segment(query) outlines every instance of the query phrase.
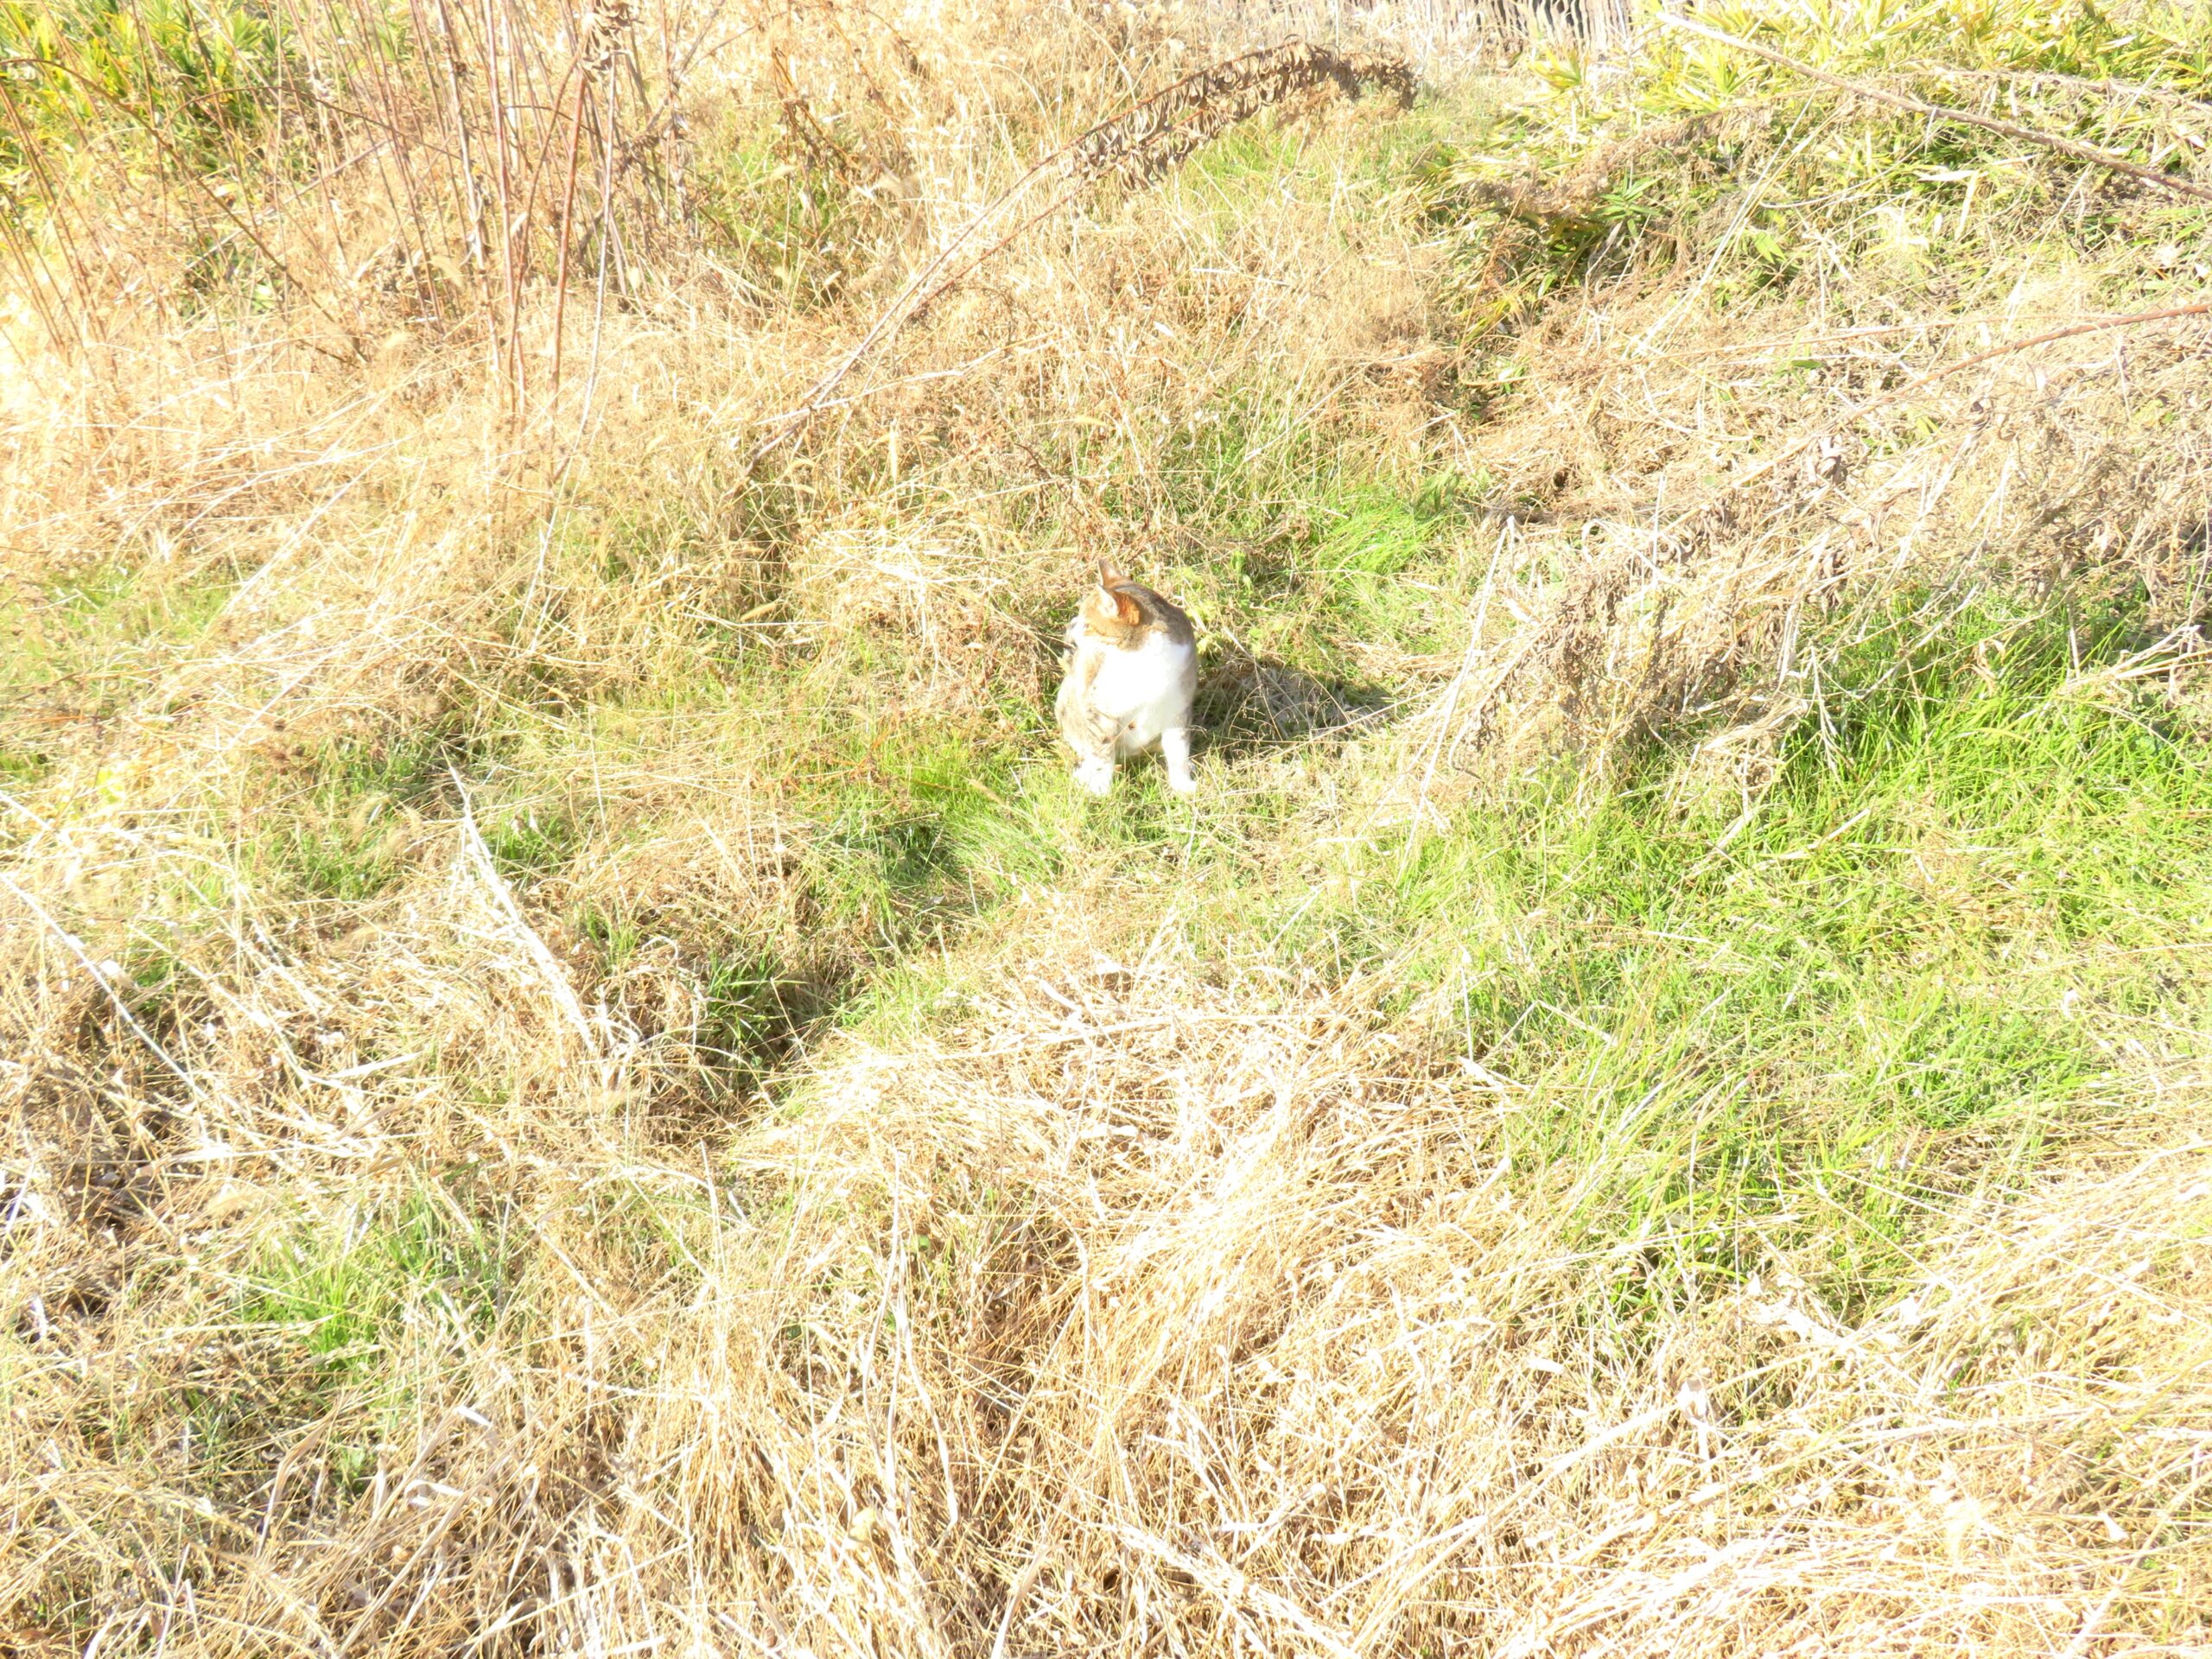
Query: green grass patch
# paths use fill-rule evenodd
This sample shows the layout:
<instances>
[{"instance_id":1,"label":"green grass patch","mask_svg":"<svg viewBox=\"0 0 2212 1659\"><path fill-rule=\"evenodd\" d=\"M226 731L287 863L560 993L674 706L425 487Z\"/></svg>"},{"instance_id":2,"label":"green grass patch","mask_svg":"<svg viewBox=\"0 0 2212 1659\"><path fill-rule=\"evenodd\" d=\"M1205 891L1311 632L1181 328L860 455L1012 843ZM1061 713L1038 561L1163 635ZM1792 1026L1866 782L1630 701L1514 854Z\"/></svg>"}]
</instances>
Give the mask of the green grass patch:
<instances>
[{"instance_id":1,"label":"green grass patch","mask_svg":"<svg viewBox=\"0 0 2212 1659\"><path fill-rule=\"evenodd\" d=\"M409 1402L405 1370L393 1363L398 1345L435 1344L438 1332L454 1344L480 1341L496 1322L509 1285L506 1241L463 1211L451 1195L422 1192L385 1211L364 1205L318 1225L296 1227L262 1243L238 1284L232 1319L256 1357L227 1389L189 1388L181 1394L181 1446L214 1487L252 1489L267 1478L269 1448L304 1426L342 1412L358 1432L321 1452L342 1492L359 1492L374 1470L376 1432L359 1433L360 1424L396 1424ZM371 1407L365 1418L353 1411L366 1398Z\"/></svg>"},{"instance_id":2,"label":"green grass patch","mask_svg":"<svg viewBox=\"0 0 2212 1659\"><path fill-rule=\"evenodd\" d=\"M553 806L524 804L493 810L479 827L486 846L500 874L511 881L529 880L558 868L572 857L580 842L575 820L566 810Z\"/></svg>"},{"instance_id":3,"label":"green grass patch","mask_svg":"<svg viewBox=\"0 0 2212 1659\"><path fill-rule=\"evenodd\" d=\"M393 737L342 740L322 746L310 760L309 782L263 840L268 860L286 886L302 897L352 903L374 898L402 873L413 833L411 814L436 788L454 753L445 733L427 728ZM527 853L550 833L502 822L502 846Z\"/></svg>"},{"instance_id":4,"label":"green grass patch","mask_svg":"<svg viewBox=\"0 0 2212 1659\"><path fill-rule=\"evenodd\" d=\"M166 575L143 563L118 558L87 563L48 581L0 583L0 636L10 643L0 653L0 787L30 788L49 777L58 759L156 683L169 663L204 638L236 588L227 571ZM115 791L120 786L104 774L100 787Z\"/></svg>"},{"instance_id":5,"label":"green grass patch","mask_svg":"<svg viewBox=\"0 0 2212 1659\"><path fill-rule=\"evenodd\" d=\"M388 1358L385 1350L411 1315L449 1325L457 1335L478 1336L494 1321L505 1284L506 1251L499 1238L461 1210L451 1196L425 1192L409 1198L386 1213L363 1208L349 1214L337 1230L302 1229L270 1243L249 1270L239 1317L248 1325L283 1327L331 1386L372 1380L381 1374Z\"/></svg>"},{"instance_id":6,"label":"green grass patch","mask_svg":"<svg viewBox=\"0 0 2212 1659\"><path fill-rule=\"evenodd\" d=\"M87 563L46 582L0 585L0 630L11 644L0 656L0 721L17 709L72 720L110 714L150 683L151 670L143 664L160 650L187 648L203 638L235 589L235 579L225 569L183 575L119 558Z\"/></svg>"},{"instance_id":7,"label":"green grass patch","mask_svg":"<svg viewBox=\"0 0 2212 1659\"><path fill-rule=\"evenodd\" d=\"M889 943L941 942L948 927L980 912L1015 882L1047 874L1056 862L1036 818L1014 803L1016 750L892 724L853 734L839 760L819 772L818 831L806 857L810 877L829 915L861 923Z\"/></svg>"},{"instance_id":8,"label":"green grass patch","mask_svg":"<svg viewBox=\"0 0 2212 1659\"><path fill-rule=\"evenodd\" d=\"M2023 1180L2044 1147L2086 1128L2110 1109L2113 1044L2141 1020L2197 1030L2206 1010L2177 963L2212 937L2212 761L2142 707L2066 689L2075 671L2124 652L2136 639L2122 607L1964 616L1935 639L1901 649L1898 615L1841 653L1827 721L1807 721L1754 822L1722 846L1720 824L1672 809L1666 787L1680 747L1656 750L1621 789L1593 804L1566 769L1528 779L1517 800L1476 808L1414 846L1378 849L1329 901L1207 910L1209 950L1222 950L1224 930L1280 934L1273 948L1300 963L1396 976L1405 1006L1442 1009L1465 1060L1514 1080L1486 1132L1516 1166L1574 1186L1573 1247L1634 1259L1636 1294L1658 1309L1713 1270L1740 1278L1813 1240L1831 1257L1823 1287L1842 1305L1863 1305L1910 1271L1914 1238L1961 1191Z\"/></svg>"}]
</instances>

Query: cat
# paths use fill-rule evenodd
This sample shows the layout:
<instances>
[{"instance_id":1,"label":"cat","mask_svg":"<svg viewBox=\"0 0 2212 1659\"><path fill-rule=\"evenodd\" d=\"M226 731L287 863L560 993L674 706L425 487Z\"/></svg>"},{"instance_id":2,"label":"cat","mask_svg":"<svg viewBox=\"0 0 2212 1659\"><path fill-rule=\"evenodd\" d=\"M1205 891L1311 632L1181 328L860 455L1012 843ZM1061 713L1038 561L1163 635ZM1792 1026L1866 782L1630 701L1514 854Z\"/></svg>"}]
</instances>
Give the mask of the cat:
<instances>
[{"instance_id":1,"label":"cat","mask_svg":"<svg viewBox=\"0 0 2212 1659\"><path fill-rule=\"evenodd\" d=\"M1110 792L1116 759L1135 756L1158 743L1166 762L1170 789L1187 796L1198 788L1190 766L1190 724L1197 681L1196 636L1185 612L1150 588L1133 582L1109 559L1102 559L1097 585L1087 593L1067 631L1066 671L1056 699L1056 714L1061 734L1077 758L1075 780L1096 796Z\"/></svg>"}]
</instances>

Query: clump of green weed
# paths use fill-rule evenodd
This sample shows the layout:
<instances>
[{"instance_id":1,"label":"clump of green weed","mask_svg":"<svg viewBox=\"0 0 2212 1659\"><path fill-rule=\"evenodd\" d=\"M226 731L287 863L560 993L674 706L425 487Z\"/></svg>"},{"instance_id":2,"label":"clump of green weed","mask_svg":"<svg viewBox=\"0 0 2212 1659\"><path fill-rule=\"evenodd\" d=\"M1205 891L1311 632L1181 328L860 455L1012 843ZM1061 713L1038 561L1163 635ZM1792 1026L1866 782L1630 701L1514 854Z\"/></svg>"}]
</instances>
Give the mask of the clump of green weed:
<instances>
[{"instance_id":1,"label":"clump of green weed","mask_svg":"<svg viewBox=\"0 0 2212 1659\"><path fill-rule=\"evenodd\" d=\"M2081 162L1995 133L1853 98L1711 40L1662 29L1624 73L1593 74L1575 54L1540 56L1532 65L1548 92L1506 113L1477 148L1446 140L1411 163L1433 222L1459 242L1452 304L1478 332L1520 315L1567 283L1693 259L1702 264L1707 302L1718 311L1768 291L1834 290L1867 265L1929 285L1976 274L2003 248L2050 231L2094 246L2128 215L2157 214L2167 236L2191 245L2206 232L2204 211L2155 199L2133 206L2136 188L2090 168L2086 192L2075 190ZM1727 9L1700 14L1703 22L1840 73L1994 116L2154 167L2172 153L2175 123L2194 131L2207 59L2192 12L2171 5L2121 18L2094 8L1999 3L1966 9L1914 3L1847 12Z\"/></svg>"},{"instance_id":2,"label":"clump of green weed","mask_svg":"<svg viewBox=\"0 0 2212 1659\"><path fill-rule=\"evenodd\" d=\"M215 164L235 143L248 142L283 89L298 98L308 91L287 44L283 10L188 0L49 0L39 5L9 0L0 6L0 53L11 60L10 99L19 123L0 134L0 168L16 175L32 164L26 142L60 155L104 133L181 149L196 164Z\"/></svg>"}]
</instances>

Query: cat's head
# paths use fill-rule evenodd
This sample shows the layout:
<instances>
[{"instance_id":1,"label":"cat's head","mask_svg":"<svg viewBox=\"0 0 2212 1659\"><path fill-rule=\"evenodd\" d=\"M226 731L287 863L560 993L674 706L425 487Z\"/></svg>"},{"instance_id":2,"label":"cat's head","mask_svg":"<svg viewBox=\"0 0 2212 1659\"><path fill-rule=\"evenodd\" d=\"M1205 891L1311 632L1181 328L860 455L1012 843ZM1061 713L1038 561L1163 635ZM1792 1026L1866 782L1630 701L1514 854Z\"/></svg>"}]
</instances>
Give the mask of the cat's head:
<instances>
[{"instance_id":1,"label":"cat's head","mask_svg":"<svg viewBox=\"0 0 2212 1659\"><path fill-rule=\"evenodd\" d=\"M1083 622L1094 634L1117 643L1135 634L1147 621L1146 612L1127 575L1120 570L1110 558L1101 558L1098 566L1098 582L1086 593L1082 607Z\"/></svg>"}]
</instances>

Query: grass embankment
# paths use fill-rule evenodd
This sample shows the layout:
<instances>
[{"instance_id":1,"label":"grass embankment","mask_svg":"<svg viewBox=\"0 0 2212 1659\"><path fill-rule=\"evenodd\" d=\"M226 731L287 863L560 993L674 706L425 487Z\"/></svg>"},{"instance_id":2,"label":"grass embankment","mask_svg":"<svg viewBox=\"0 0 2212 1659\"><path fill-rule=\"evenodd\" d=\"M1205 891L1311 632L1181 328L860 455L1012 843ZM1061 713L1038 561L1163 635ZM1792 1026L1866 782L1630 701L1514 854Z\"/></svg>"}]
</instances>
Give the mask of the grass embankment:
<instances>
[{"instance_id":1,"label":"grass embankment","mask_svg":"<svg viewBox=\"0 0 2212 1659\"><path fill-rule=\"evenodd\" d=\"M1038 156L1230 43L1199 25L1016 12L925 40L830 11L701 40L684 19L606 12L575 46L269 16L85 10L73 30L0 10L9 49L74 66L12 83L6 653L1 671L0 1638L27 1652L1421 1653L2179 1652L2212 1643L2212 1147L2202 1132L2212 994L2212 718L2202 670L2207 505L2202 325L2112 329L1911 386L1923 370L2085 318L2187 303L2212 265L2203 204L2039 146L1843 94L1724 46L1662 32L1630 69L1540 50L1497 74L1436 67L1415 105L1301 92L1202 146L1169 177L1096 180L868 357L786 449L747 456L943 238ZM1922 7L1829 22L1706 14L1806 62L2201 179L2212 35L2201 11ZM1139 765L1103 804L1073 789L1048 727L1052 642L1096 550L1185 600L1205 635L1203 794L1186 804Z\"/></svg>"}]
</instances>

